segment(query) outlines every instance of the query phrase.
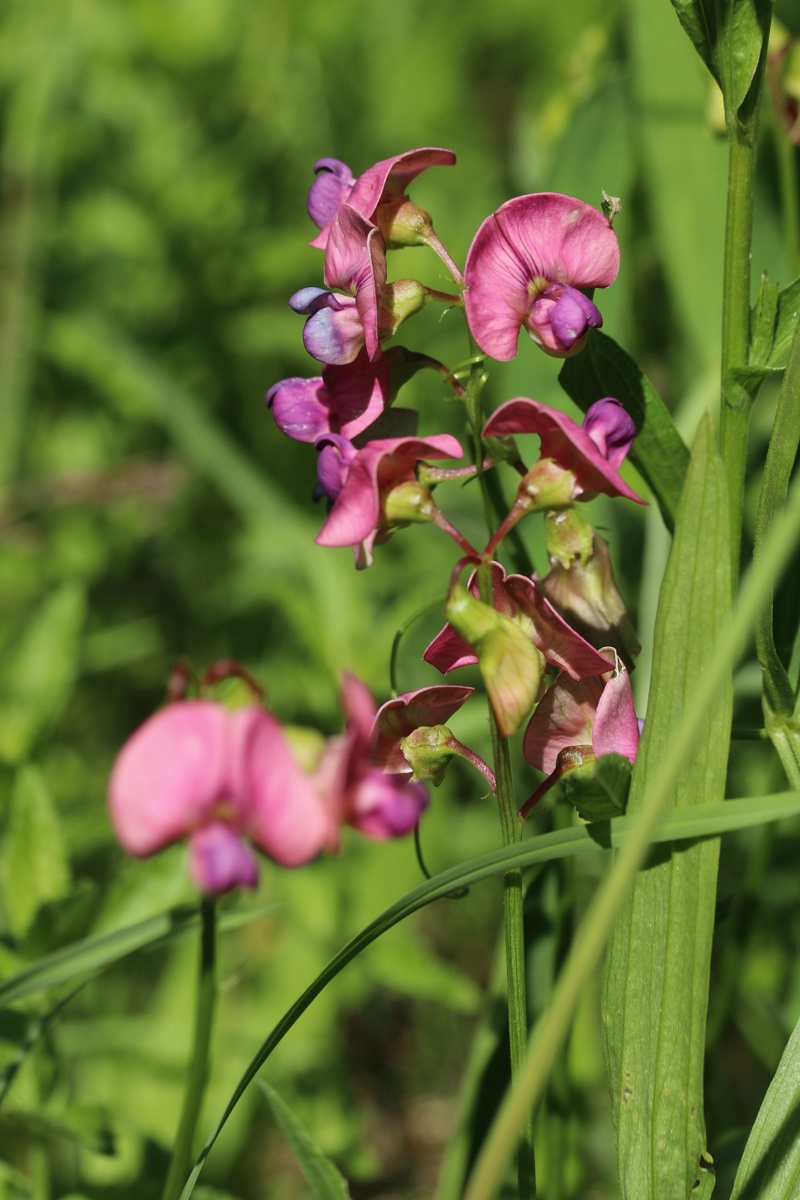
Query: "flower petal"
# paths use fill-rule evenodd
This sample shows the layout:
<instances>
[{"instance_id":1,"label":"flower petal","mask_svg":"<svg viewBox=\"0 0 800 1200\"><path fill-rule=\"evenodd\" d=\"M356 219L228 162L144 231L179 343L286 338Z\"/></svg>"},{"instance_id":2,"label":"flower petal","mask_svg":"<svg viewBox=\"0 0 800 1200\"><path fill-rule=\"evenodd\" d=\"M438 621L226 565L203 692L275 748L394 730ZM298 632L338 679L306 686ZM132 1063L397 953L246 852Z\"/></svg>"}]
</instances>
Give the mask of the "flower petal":
<instances>
[{"instance_id":1,"label":"flower petal","mask_svg":"<svg viewBox=\"0 0 800 1200\"><path fill-rule=\"evenodd\" d=\"M604 689L604 679L599 676L578 680L571 679L562 672L550 686L537 707L526 729L523 741L523 753L526 761L549 776L554 771L558 754L566 747L579 745L591 747L596 711Z\"/></svg>"},{"instance_id":2,"label":"flower petal","mask_svg":"<svg viewBox=\"0 0 800 1200\"><path fill-rule=\"evenodd\" d=\"M341 204L347 200L355 182L350 169L343 161L333 158L321 158L314 165L315 178L308 193L307 210L312 220L320 229L324 229L330 222Z\"/></svg>"},{"instance_id":3,"label":"flower petal","mask_svg":"<svg viewBox=\"0 0 800 1200\"><path fill-rule=\"evenodd\" d=\"M592 741L595 754L599 757L603 754L614 752L624 756L634 763L639 741L639 723L636 716L629 674L613 648L605 648L606 656L613 656L615 668L604 689L597 708Z\"/></svg>"},{"instance_id":4,"label":"flower petal","mask_svg":"<svg viewBox=\"0 0 800 1200\"><path fill-rule=\"evenodd\" d=\"M429 795L426 785L385 773L377 767L366 774L350 794L347 819L350 824L367 836L376 840L385 840L406 835L416 827L429 802Z\"/></svg>"},{"instance_id":5,"label":"flower petal","mask_svg":"<svg viewBox=\"0 0 800 1200\"><path fill-rule=\"evenodd\" d=\"M590 406L585 415L582 427L599 449L601 453L613 468L618 468L626 457L636 437L636 428L633 420L619 400L608 397L599 400Z\"/></svg>"},{"instance_id":6,"label":"flower petal","mask_svg":"<svg viewBox=\"0 0 800 1200\"><path fill-rule=\"evenodd\" d=\"M190 874L197 887L206 894L217 895L238 886L255 888L258 881L258 865L253 854L236 831L223 822L213 822L192 833L190 840Z\"/></svg>"},{"instance_id":7,"label":"flower petal","mask_svg":"<svg viewBox=\"0 0 800 1200\"><path fill-rule=\"evenodd\" d=\"M396 774L411 773L411 768L403 755L400 740L419 728L444 725L474 692L473 688L465 686L443 685L434 685L394 697L382 705L375 714L371 729L372 750L376 758L386 770Z\"/></svg>"},{"instance_id":8,"label":"flower petal","mask_svg":"<svg viewBox=\"0 0 800 1200\"><path fill-rule=\"evenodd\" d=\"M108 793L111 819L118 839L127 852L140 856L149 855L189 833L209 816L215 804L225 799L229 774L230 715L219 705L210 701L195 700L176 702L154 714L124 744L113 766Z\"/></svg>"}]
</instances>

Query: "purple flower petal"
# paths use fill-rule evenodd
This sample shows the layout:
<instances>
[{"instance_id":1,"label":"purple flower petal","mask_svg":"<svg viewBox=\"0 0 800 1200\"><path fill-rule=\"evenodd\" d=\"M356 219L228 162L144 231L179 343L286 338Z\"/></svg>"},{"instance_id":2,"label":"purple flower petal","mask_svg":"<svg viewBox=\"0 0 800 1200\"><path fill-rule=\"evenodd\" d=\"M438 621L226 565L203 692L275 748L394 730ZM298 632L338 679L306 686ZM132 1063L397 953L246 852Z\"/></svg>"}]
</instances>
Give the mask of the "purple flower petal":
<instances>
[{"instance_id":1,"label":"purple flower petal","mask_svg":"<svg viewBox=\"0 0 800 1200\"><path fill-rule=\"evenodd\" d=\"M324 434L315 444L319 452L317 464L318 481L323 491L330 501L335 501L342 490L352 462L356 456L358 450L344 435Z\"/></svg>"},{"instance_id":2,"label":"purple flower petal","mask_svg":"<svg viewBox=\"0 0 800 1200\"><path fill-rule=\"evenodd\" d=\"M194 832L189 839L190 857L190 874L197 887L206 894L217 895L238 886L255 888L258 881L258 865L253 854L235 830L221 822L214 822Z\"/></svg>"},{"instance_id":3,"label":"purple flower petal","mask_svg":"<svg viewBox=\"0 0 800 1200\"><path fill-rule=\"evenodd\" d=\"M410 781L404 776L398 777L385 773L378 766L365 774L357 786L352 790L347 821L365 835L376 840L385 840L406 835L416 827L429 803L429 795L425 784Z\"/></svg>"},{"instance_id":4,"label":"purple flower petal","mask_svg":"<svg viewBox=\"0 0 800 1200\"><path fill-rule=\"evenodd\" d=\"M560 354L577 348L575 344L584 339L590 328L602 326L602 317L596 306L582 293L566 285L557 284L551 286L535 304L526 325L532 337L545 349L554 349Z\"/></svg>"},{"instance_id":5,"label":"purple flower petal","mask_svg":"<svg viewBox=\"0 0 800 1200\"><path fill-rule=\"evenodd\" d=\"M303 331L303 343L308 353L319 361L331 365L345 365L355 360L365 343L365 332L355 299L348 297L338 297L336 306L319 307L306 321Z\"/></svg>"},{"instance_id":6,"label":"purple flower petal","mask_svg":"<svg viewBox=\"0 0 800 1200\"><path fill-rule=\"evenodd\" d=\"M582 427L614 469L618 468L625 459L636 436L636 428L633 420L619 401L612 398L602 398L589 407L586 413Z\"/></svg>"},{"instance_id":7,"label":"purple flower petal","mask_svg":"<svg viewBox=\"0 0 800 1200\"><path fill-rule=\"evenodd\" d=\"M321 229L328 225L334 216L339 206L347 200L355 182L350 169L343 161L333 158L322 158L314 164L315 179L309 191L307 201L307 210L313 222Z\"/></svg>"}]
</instances>

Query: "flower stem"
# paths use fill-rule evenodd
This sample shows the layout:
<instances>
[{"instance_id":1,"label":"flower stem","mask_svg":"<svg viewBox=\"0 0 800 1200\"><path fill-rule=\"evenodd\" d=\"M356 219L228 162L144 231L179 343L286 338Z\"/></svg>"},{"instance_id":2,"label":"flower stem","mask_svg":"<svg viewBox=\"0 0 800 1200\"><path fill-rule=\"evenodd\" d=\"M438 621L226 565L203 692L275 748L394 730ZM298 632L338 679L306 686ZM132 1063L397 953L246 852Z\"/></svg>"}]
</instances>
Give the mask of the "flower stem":
<instances>
[{"instance_id":1,"label":"flower stem","mask_svg":"<svg viewBox=\"0 0 800 1200\"><path fill-rule=\"evenodd\" d=\"M526 967L523 916L523 895L521 870L513 870L503 876L503 905L506 960L508 1020L512 1087L517 1080L526 1058L528 1032ZM506 847L517 843L522 838L522 824L518 816L512 776L508 743L500 732L490 703L489 716L496 784L496 791L503 843ZM521 1127L517 1153L518 1200L532 1200L536 1193L533 1133L533 1114L531 1109ZM481 597L484 603L493 603L491 564L485 561L478 569Z\"/></svg>"},{"instance_id":2,"label":"flower stem","mask_svg":"<svg viewBox=\"0 0 800 1200\"><path fill-rule=\"evenodd\" d=\"M193 1051L187 1079L182 1112L162 1200L177 1200L193 1163L192 1147L208 1074L209 1051L216 996L215 976L216 934L215 924L216 912L214 898L204 897L201 904L201 940Z\"/></svg>"},{"instance_id":3,"label":"flower stem","mask_svg":"<svg viewBox=\"0 0 800 1200\"><path fill-rule=\"evenodd\" d=\"M734 372L746 366L749 352L751 249L760 105L767 49L765 37L756 71L746 98L737 113L728 134L729 152L723 295L721 383L722 389L719 438L730 498L732 587L735 593L738 584L748 432L754 393Z\"/></svg>"}]
</instances>

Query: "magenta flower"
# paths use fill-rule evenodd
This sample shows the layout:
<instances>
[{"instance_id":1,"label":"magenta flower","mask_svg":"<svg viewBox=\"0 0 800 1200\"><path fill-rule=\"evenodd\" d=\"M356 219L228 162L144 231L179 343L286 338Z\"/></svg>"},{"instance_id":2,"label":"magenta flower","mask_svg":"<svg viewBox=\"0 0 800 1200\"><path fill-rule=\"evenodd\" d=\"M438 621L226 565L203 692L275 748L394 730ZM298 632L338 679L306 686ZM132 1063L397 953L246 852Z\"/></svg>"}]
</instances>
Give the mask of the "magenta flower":
<instances>
[{"instance_id":1,"label":"magenta flower","mask_svg":"<svg viewBox=\"0 0 800 1200\"><path fill-rule=\"evenodd\" d=\"M293 867L310 861L332 837L332 817L321 798L315 779L302 771L294 757L278 720L264 709L249 707L232 711L211 700L177 701L153 715L125 743L115 761L109 785L109 809L116 834L126 852L145 858L179 839L188 838L192 879L202 891L216 895L236 886L254 887L259 873L253 847L283 866Z\"/></svg>"},{"instance_id":2,"label":"magenta flower","mask_svg":"<svg viewBox=\"0 0 800 1200\"><path fill-rule=\"evenodd\" d=\"M493 600L496 611L515 622L544 657L546 664L558 667L574 679L597 675L607 670L607 660L571 627L552 606L531 578L515 574L507 575L501 564L494 562L492 566ZM479 660L472 646L448 624L434 638L423 653L423 659L445 674L461 666L476 664ZM477 577L474 573L467 586L474 596L480 596Z\"/></svg>"},{"instance_id":3,"label":"magenta flower","mask_svg":"<svg viewBox=\"0 0 800 1200\"><path fill-rule=\"evenodd\" d=\"M635 713L629 675L613 648L605 647L602 652L611 666L603 675L577 680L566 678L561 673L548 689L533 715L524 734L523 754L531 765L549 775L556 769L558 756L565 748L580 747L590 748L595 758L614 751L634 762L639 742L639 725Z\"/></svg>"},{"instance_id":4,"label":"magenta flower","mask_svg":"<svg viewBox=\"0 0 800 1200\"><path fill-rule=\"evenodd\" d=\"M486 355L505 362L516 356L519 330L524 325L533 340L548 354L562 358L573 354L582 347L590 328L602 326L601 313L580 289L610 286L619 270L619 246L612 228L600 211L579 200L555 193L540 193L511 199L482 223L469 250L464 274L466 286L464 300L469 329Z\"/></svg>"},{"instance_id":5,"label":"magenta flower","mask_svg":"<svg viewBox=\"0 0 800 1200\"><path fill-rule=\"evenodd\" d=\"M429 802L428 788L414 776L414 768L403 753L403 739L430 726L439 726L456 712L472 692L472 688L444 686L425 688L395 698L377 709L371 691L353 675L345 674L342 687L342 702L346 717L346 729L339 748L340 758L338 792L339 820L353 826L366 835L379 840L405 835L416 827Z\"/></svg>"},{"instance_id":6,"label":"magenta flower","mask_svg":"<svg viewBox=\"0 0 800 1200\"><path fill-rule=\"evenodd\" d=\"M321 231L311 242L312 246L323 249L327 247L331 224L340 206L346 203L367 219L382 228L388 246L392 244L391 227L399 209L407 202L406 190L414 179L428 167L436 165L453 165L457 158L452 151L436 148L423 148L410 151L379 162L365 172L356 180L346 164L334 158L322 158L314 166L316 177L308 195L308 213Z\"/></svg>"},{"instance_id":7,"label":"magenta flower","mask_svg":"<svg viewBox=\"0 0 800 1200\"><path fill-rule=\"evenodd\" d=\"M434 507L430 494L416 481L415 466L423 458L460 458L464 454L457 440L446 433L425 439L399 437L371 441L361 450L340 435L329 434L317 439L316 445L320 452L318 471L321 487L334 504L315 542L324 546L354 546L356 553L356 566L365 567L373 562L373 544L385 541L394 528L413 519L430 519L425 513L425 500ZM419 512L416 518L410 512L403 518L387 516L386 503L404 485L411 485Z\"/></svg>"},{"instance_id":8,"label":"magenta flower","mask_svg":"<svg viewBox=\"0 0 800 1200\"><path fill-rule=\"evenodd\" d=\"M313 442L325 433L340 433L351 439L369 427L380 417L390 400L391 386L389 371L383 356L371 362L363 348L352 362L341 366L324 365L321 378L289 378L274 385L266 394L266 405L271 408L278 427L291 438L304 442Z\"/></svg>"},{"instance_id":9,"label":"magenta flower","mask_svg":"<svg viewBox=\"0 0 800 1200\"><path fill-rule=\"evenodd\" d=\"M484 437L531 433L539 435L541 460L550 460L574 476L571 492L573 499L601 493L611 496L621 496L640 503L646 503L624 482L618 470L634 439L636 432L634 423L620 402L611 398L600 399L589 408L581 427L564 414L532 399L518 398L505 402L489 418L483 430ZM534 466L530 475L538 469Z\"/></svg>"}]
</instances>

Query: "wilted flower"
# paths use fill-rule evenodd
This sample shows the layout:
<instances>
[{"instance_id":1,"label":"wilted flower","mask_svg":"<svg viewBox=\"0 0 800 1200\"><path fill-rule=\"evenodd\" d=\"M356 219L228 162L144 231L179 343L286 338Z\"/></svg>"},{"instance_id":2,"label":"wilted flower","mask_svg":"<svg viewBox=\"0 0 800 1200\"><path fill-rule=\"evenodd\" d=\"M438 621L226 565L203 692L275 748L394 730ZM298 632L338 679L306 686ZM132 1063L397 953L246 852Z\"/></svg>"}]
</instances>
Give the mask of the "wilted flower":
<instances>
[{"instance_id":1,"label":"wilted flower","mask_svg":"<svg viewBox=\"0 0 800 1200\"><path fill-rule=\"evenodd\" d=\"M231 711L212 700L180 700L164 708L147 720L127 741L116 758L109 785L109 807L115 832L124 849L135 856L148 856L182 838L188 838L192 879L202 891L215 895L236 886L255 887L258 871L254 847L283 866L294 867L311 860L331 838L331 817L313 777L300 769L278 720L263 708L247 707Z\"/></svg>"},{"instance_id":2,"label":"wilted flower","mask_svg":"<svg viewBox=\"0 0 800 1200\"><path fill-rule=\"evenodd\" d=\"M532 716L524 735L523 753L529 763L549 777L520 811L523 818L550 785L577 766L584 766L606 754L616 753L634 762L639 740L639 724L635 713L629 675L613 647L602 649L610 668L601 676L575 680L560 674L548 689Z\"/></svg>"},{"instance_id":3,"label":"wilted flower","mask_svg":"<svg viewBox=\"0 0 800 1200\"><path fill-rule=\"evenodd\" d=\"M602 317L596 306L580 289L610 286L619 270L619 245L610 224L600 211L579 200L556 193L540 193L513 198L483 222L472 243L466 260L464 301L469 328L483 352L497 360L509 360L516 356L519 330L524 325L533 340L548 354L565 358L581 349L590 328L602 326Z\"/></svg>"}]
</instances>

